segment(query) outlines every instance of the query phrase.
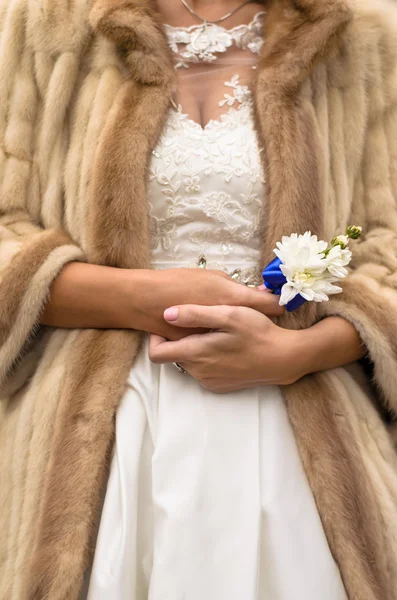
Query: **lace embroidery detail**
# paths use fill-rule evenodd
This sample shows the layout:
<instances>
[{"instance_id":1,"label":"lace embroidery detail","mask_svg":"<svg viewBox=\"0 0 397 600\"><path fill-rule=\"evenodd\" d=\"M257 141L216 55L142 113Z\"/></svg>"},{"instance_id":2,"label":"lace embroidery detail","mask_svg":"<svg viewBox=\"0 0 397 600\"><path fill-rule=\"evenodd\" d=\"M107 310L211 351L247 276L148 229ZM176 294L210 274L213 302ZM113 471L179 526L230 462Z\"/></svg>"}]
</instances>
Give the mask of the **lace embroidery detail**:
<instances>
[{"instance_id":1,"label":"lace embroidery detail","mask_svg":"<svg viewBox=\"0 0 397 600\"><path fill-rule=\"evenodd\" d=\"M153 154L149 178L149 189L151 218L152 256L154 264L175 264L188 266L197 263L197 256L206 255L209 264L221 264L230 271L238 267L253 268L259 261L260 250L259 243L263 222L264 176L261 161L261 157L252 120L252 97L247 86L241 86L237 74L225 85L233 91L233 95L225 94L224 101L230 108L220 119L211 121L204 128L179 110L171 109L166 127Z\"/></svg>"},{"instance_id":2,"label":"lace embroidery detail","mask_svg":"<svg viewBox=\"0 0 397 600\"><path fill-rule=\"evenodd\" d=\"M177 28L165 24L165 29L171 50L178 56L179 60L174 68L188 68L189 64L202 62L211 63L217 59L217 54L226 52L233 45L241 49L246 49L255 54L260 54L263 44L262 33L263 29L265 12L261 10L248 25L241 25L228 30L221 26L212 24L200 25L195 25L188 28ZM179 49L179 45L184 45L183 49Z\"/></svg>"},{"instance_id":3,"label":"lace embroidery detail","mask_svg":"<svg viewBox=\"0 0 397 600\"><path fill-rule=\"evenodd\" d=\"M233 96L228 94L224 94L224 100L219 102L219 106L222 107L226 105L233 106L237 102L241 104L251 99L251 93L248 86L244 86L240 85L239 75L235 75L230 82L225 82L225 86L233 89Z\"/></svg>"}]
</instances>

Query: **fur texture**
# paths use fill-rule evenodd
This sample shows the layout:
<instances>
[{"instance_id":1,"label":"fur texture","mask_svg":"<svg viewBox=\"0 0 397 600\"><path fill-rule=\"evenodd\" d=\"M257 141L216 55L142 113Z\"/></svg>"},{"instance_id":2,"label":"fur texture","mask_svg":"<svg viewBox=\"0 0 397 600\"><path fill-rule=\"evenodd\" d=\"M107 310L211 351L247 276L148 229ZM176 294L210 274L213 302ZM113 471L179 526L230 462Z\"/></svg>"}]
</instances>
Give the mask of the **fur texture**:
<instances>
[{"instance_id":1,"label":"fur texture","mask_svg":"<svg viewBox=\"0 0 397 600\"><path fill-rule=\"evenodd\" d=\"M77 600L84 572L92 557L92 540L98 518L100 492L106 479L115 412L140 343L137 332L35 331L51 283L64 264L74 259L128 268L149 266L149 223L146 197L149 157L161 132L175 81L170 52L152 0L0 0L0 383L0 600ZM354 250L355 260L341 296L320 307L309 305L279 322L285 327L302 328L329 314L341 315L355 324L368 348L374 367L375 396L358 367L308 377L285 389L286 402L304 464L331 549L351 600L393 600L397 595L397 463L391 442L375 406L382 404L397 416L397 7L392 0L268 0L265 43L257 73L255 111L258 135L263 147L267 189L262 261L268 261L276 240L284 234L309 229L327 239L350 223L362 224L365 234Z\"/></svg>"}]
</instances>

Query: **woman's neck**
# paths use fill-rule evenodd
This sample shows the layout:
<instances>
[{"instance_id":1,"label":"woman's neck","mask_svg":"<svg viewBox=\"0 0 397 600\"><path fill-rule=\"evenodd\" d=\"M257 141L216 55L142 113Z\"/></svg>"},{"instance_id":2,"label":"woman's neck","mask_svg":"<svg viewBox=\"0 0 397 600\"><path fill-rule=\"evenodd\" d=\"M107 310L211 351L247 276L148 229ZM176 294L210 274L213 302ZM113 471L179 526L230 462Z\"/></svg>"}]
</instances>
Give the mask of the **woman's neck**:
<instances>
[{"instance_id":1,"label":"woman's neck","mask_svg":"<svg viewBox=\"0 0 397 600\"><path fill-rule=\"evenodd\" d=\"M243 4L244 0L186 0L189 6L203 19L210 21L215 21ZM157 5L165 23L176 26L187 26L197 24L198 20L190 13L180 0L157 0ZM227 24L229 27L250 21L257 12L264 8L260 1L253 0L235 14Z\"/></svg>"},{"instance_id":2,"label":"woman's neck","mask_svg":"<svg viewBox=\"0 0 397 600\"><path fill-rule=\"evenodd\" d=\"M187 0L189 5L197 12L202 11L204 12L209 10L214 11L218 10L219 12L224 14L233 10L243 3L243 0Z\"/></svg>"}]
</instances>

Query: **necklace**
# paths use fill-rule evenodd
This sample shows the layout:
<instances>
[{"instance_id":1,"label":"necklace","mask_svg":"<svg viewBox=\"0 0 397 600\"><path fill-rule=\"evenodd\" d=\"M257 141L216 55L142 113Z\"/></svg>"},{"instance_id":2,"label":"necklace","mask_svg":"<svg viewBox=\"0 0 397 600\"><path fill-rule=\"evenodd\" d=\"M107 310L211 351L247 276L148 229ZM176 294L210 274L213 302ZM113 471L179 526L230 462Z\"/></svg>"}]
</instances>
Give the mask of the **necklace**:
<instances>
[{"instance_id":1,"label":"necklace","mask_svg":"<svg viewBox=\"0 0 397 600\"><path fill-rule=\"evenodd\" d=\"M199 16L188 3L186 0L180 0L186 9L198 20L203 23L203 29L209 24L214 25L221 23L231 17L241 9L248 4L252 2L252 0L247 0L233 10L228 13L219 19L213 21L209 21Z\"/></svg>"},{"instance_id":2,"label":"necklace","mask_svg":"<svg viewBox=\"0 0 397 600\"><path fill-rule=\"evenodd\" d=\"M201 24L190 28L191 32L189 41L186 44L186 49L181 55L183 59L187 59L191 62L213 62L216 58L216 54L220 52L224 52L233 44L233 36L228 32L229 31L218 25L232 16L243 7L252 2L252 0L246 0L236 8L219 19L212 21L205 20L197 14L188 3L187 0L180 0L183 5ZM177 66L186 66L183 62Z\"/></svg>"}]
</instances>

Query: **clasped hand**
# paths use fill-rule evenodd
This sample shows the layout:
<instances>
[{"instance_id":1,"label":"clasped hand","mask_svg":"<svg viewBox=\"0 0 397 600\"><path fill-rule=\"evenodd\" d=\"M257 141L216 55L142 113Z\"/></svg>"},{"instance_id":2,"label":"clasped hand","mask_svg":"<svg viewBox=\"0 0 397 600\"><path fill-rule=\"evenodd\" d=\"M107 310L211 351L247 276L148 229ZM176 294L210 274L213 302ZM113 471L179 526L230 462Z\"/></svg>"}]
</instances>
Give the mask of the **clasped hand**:
<instances>
[{"instance_id":1,"label":"clasped hand","mask_svg":"<svg viewBox=\"0 0 397 600\"><path fill-rule=\"evenodd\" d=\"M184 305L167 309L164 313L165 320L174 326L188 329L211 330L207 333L194 334L176 341L169 341L158 335L152 334L150 342L150 358L155 363L170 363L177 362L205 388L217 393L223 393L270 384L284 385L292 383L305 374L300 360L301 342L300 332L280 328L270 318L251 308L236 306L215 306Z\"/></svg>"}]
</instances>

